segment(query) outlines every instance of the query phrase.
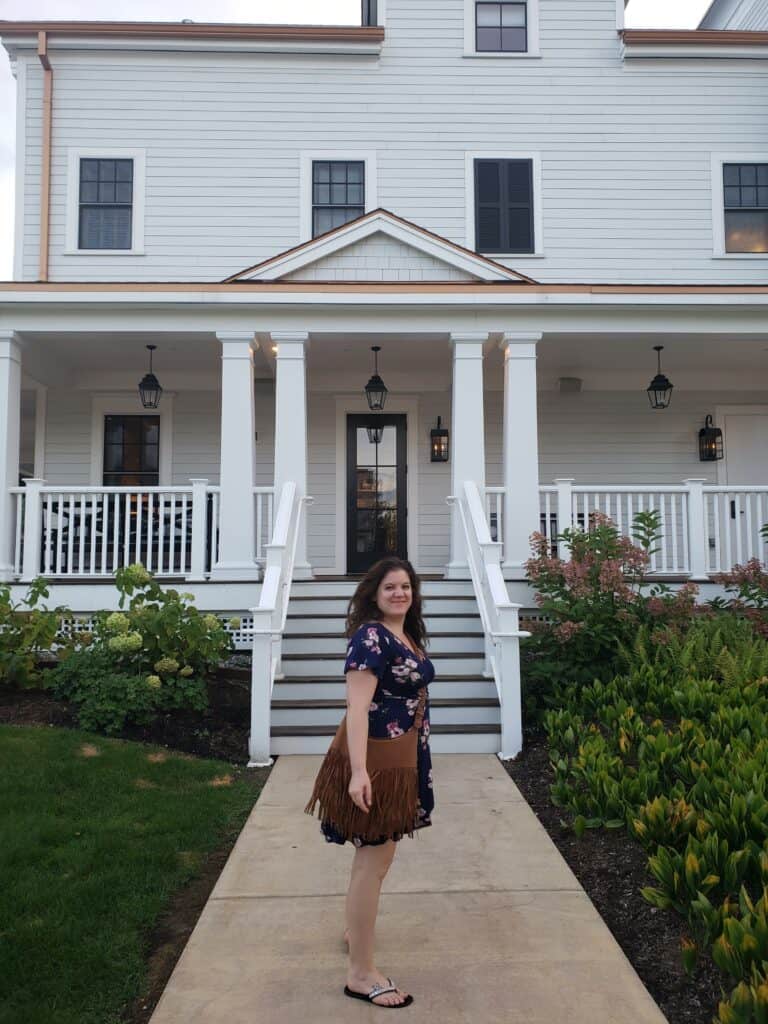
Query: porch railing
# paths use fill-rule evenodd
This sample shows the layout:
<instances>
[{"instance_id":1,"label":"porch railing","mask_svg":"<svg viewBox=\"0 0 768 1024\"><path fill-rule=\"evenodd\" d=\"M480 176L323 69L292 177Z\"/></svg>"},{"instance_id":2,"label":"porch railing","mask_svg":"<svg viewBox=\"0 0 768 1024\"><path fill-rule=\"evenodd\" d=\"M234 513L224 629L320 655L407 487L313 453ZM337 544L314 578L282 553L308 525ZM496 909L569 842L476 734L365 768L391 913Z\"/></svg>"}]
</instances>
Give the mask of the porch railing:
<instances>
[{"instance_id":1,"label":"porch railing","mask_svg":"<svg viewBox=\"0 0 768 1024\"><path fill-rule=\"evenodd\" d=\"M494 678L501 710L501 749L497 754L502 761L515 757L522 748L522 723L519 640L531 634L519 629L519 605L510 601L501 566L501 542L492 540L480 491L474 481L465 481L460 493L448 497L447 501L456 508L466 549L468 565L485 637L486 673Z\"/></svg>"},{"instance_id":2,"label":"porch railing","mask_svg":"<svg viewBox=\"0 0 768 1024\"><path fill-rule=\"evenodd\" d=\"M158 577L184 576L192 580L204 580L219 558L220 488L203 479L193 479L188 486L148 487L55 487L34 479L11 491L14 502L14 575L27 582L42 574L49 577L109 577L119 568L138 561ZM266 547L273 531L273 487L255 488L256 562L266 563Z\"/></svg>"}]
</instances>

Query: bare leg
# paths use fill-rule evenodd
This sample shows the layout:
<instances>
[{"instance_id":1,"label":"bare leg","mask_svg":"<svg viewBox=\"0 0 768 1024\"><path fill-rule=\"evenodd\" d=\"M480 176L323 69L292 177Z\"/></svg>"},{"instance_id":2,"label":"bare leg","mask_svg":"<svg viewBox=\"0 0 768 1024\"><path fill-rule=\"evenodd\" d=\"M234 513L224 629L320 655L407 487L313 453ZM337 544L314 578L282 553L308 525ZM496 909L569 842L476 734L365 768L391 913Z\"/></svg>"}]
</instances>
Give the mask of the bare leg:
<instances>
[{"instance_id":1,"label":"bare leg","mask_svg":"<svg viewBox=\"0 0 768 1024\"><path fill-rule=\"evenodd\" d=\"M374 967L374 936L381 886L394 857L397 844L391 840L382 845L356 848L346 902L346 911L349 939L349 958L347 986L354 991L366 993L376 984L387 985L387 979ZM404 1001L405 995L398 990L375 998L374 1002L389 1005L395 1005Z\"/></svg>"}]
</instances>

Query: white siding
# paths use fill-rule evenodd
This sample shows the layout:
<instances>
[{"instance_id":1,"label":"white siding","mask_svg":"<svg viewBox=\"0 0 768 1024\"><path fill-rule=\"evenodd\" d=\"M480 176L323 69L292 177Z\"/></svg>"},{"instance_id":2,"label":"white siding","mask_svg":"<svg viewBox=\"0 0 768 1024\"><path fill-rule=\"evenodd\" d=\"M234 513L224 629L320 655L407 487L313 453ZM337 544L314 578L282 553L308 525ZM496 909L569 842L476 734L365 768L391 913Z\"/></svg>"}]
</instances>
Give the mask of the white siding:
<instances>
[{"instance_id":1,"label":"white siding","mask_svg":"<svg viewBox=\"0 0 768 1024\"><path fill-rule=\"evenodd\" d=\"M174 399L173 422L173 448L172 485L179 486L188 485L191 477L207 478L211 484L219 484L220 444L220 393L211 391L199 392L178 392Z\"/></svg>"},{"instance_id":2,"label":"white siding","mask_svg":"<svg viewBox=\"0 0 768 1024\"><path fill-rule=\"evenodd\" d=\"M91 464L91 402L89 394L78 391L49 389L47 400L47 415L44 476L49 484L67 486L90 486Z\"/></svg>"},{"instance_id":3,"label":"white siding","mask_svg":"<svg viewBox=\"0 0 768 1024\"><path fill-rule=\"evenodd\" d=\"M543 282L636 282L765 283L766 259L713 259L710 153L768 151L768 121L765 117L765 62L742 60L619 60L615 0L541 0L541 59L463 59L463 0L388 0L386 40L381 58L265 54L63 53L51 44L55 71L51 230L53 280L218 280L299 243L299 180L301 151L357 148L378 153L378 204L456 242L465 244L465 151L534 151L541 156L545 258L518 257L504 262ZM147 162L145 256L64 256L66 148L97 145L146 148ZM37 276L37 194L40 166L41 68L36 60L29 62L28 95L25 278Z\"/></svg>"},{"instance_id":4,"label":"white siding","mask_svg":"<svg viewBox=\"0 0 768 1024\"><path fill-rule=\"evenodd\" d=\"M352 281L371 281L375 280L402 281L416 280L421 281L475 281L476 277L451 266L440 260L378 232L333 254L320 259L298 271L285 276L284 281Z\"/></svg>"}]
</instances>

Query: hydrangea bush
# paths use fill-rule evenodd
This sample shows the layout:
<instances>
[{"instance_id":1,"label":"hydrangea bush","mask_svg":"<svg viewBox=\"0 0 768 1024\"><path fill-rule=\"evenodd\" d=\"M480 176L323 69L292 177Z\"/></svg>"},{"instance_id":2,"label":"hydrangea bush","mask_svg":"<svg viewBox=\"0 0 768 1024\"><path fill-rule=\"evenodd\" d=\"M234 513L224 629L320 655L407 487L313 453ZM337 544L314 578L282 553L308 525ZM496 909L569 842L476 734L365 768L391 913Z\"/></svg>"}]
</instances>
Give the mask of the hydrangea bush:
<instances>
[{"instance_id":1,"label":"hydrangea bush","mask_svg":"<svg viewBox=\"0 0 768 1024\"><path fill-rule=\"evenodd\" d=\"M207 706L206 675L233 650L231 637L216 615L200 613L190 602L194 596L171 589L163 589L142 565L134 564L117 571L115 580L119 595L120 611L97 613L92 633L76 632L60 654L61 663L51 674L51 684L57 696L64 697L78 704L80 725L110 732L118 731L129 721L144 724L152 720L159 711L177 708L203 709ZM232 620L232 628L239 628L239 621Z\"/></svg>"},{"instance_id":2,"label":"hydrangea bush","mask_svg":"<svg viewBox=\"0 0 768 1024\"><path fill-rule=\"evenodd\" d=\"M61 616L67 613L64 607L50 609L41 602L50 595L43 579L36 579L29 587L26 595L20 602L13 602L9 586L0 585L0 686L26 688L40 685L41 672L38 662L41 656L49 651L53 644L58 630Z\"/></svg>"}]
</instances>

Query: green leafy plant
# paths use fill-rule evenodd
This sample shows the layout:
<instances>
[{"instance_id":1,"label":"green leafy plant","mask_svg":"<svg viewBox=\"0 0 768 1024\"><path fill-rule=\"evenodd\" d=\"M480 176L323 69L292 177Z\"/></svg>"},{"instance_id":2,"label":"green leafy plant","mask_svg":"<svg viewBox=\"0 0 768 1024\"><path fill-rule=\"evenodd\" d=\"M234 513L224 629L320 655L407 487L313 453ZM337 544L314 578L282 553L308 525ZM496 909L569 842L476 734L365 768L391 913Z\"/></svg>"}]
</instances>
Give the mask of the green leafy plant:
<instances>
[{"instance_id":1,"label":"green leafy plant","mask_svg":"<svg viewBox=\"0 0 768 1024\"><path fill-rule=\"evenodd\" d=\"M48 653L54 644L61 618L67 612L64 607L49 609L40 602L49 597L49 591L44 580L38 578L30 585L24 598L18 602L12 601L10 587L0 584L0 685L8 687L28 688L40 684L42 676L38 664L41 655Z\"/></svg>"},{"instance_id":2,"label":"green leafy plant","mask_svg":"<svg viewBox=\"0 0 768 1024\"><path fill-rule=\"evenodd\" d=\"M719 574L713 577L713 582L720 583L730 596L728 599L716 598L710 602L711 606L719 610L726 608L748 620L760 635L768 637L768 570L764 562L757 558L753 558L742 564L735 565L730 573ZM760 529L760 535L768 544L768 523Z\"/></svg>"}]
</instances>

